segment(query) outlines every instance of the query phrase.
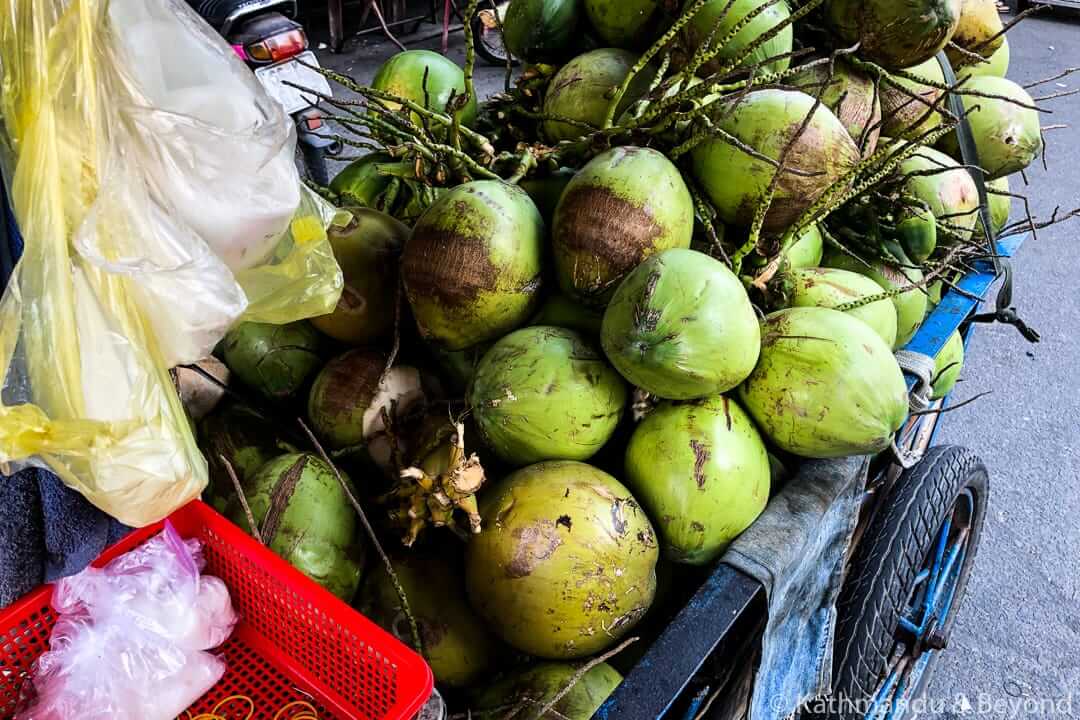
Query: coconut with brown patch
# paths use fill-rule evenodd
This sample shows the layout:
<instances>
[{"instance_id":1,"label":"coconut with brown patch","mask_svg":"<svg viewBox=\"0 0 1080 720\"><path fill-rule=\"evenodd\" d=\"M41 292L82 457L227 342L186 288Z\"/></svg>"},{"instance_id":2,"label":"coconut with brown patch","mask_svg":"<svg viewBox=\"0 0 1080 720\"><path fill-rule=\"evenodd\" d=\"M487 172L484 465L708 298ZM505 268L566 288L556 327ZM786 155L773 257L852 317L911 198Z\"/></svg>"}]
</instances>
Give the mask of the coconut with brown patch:
<instances>
[{"instance_id":1,"label":"coconut with brown patch","mask_svg":"<svg viewBox=\"0 0 1080 720\"><path fill-rule=\"evenodd\" d=\"M689 248L693 232L694 214L692 197L677 167L660 152L651 149L626 146L612 149L591 160L568 184L556 209L553 224L553 250L560 287L569 295L589 305L604 306L623 277L650 256L671 248Z\"/></svg>"},{"instance_id":2,"label":"coconut with brown patch","mask_svg":"<svg viewBox=\"0 0 1080 720\"><path fill-rule=\"evenodd\" d=\"M418 219L403 253L401 271L406 293L422 337L446 350L459 350L497 338L525 323L535 310L540 298L543 248L547 232L538 210L525 191L513 185L491 180L466 183L446 192Z\"/></svg>"},{"instance_id":3,"label":"coconut with brown patch","mask_svg":"<svg viewBox=\"0 0 1080 720\"><path fill-rule=\"evenodd\" d=\"M653 600L656 589L657 539L647 516L627 489L611 475L577 461L542 462L519 470L489 491L482 500L483 531L469 543L466 553L466 584L471 604L496 634L519 651L547 659L570 659L590 656L615 644L643 617Z\"/></svg>"},{"instance_id":4,"label":"coconut with brown patch","mask_svg":"<svg viewBox=\"0 0 1080 720\"><path fill-rule=\"evenodd\" d=\"M834 32L848 45L859 44L858 54L889 69L908 68L930 59L946 46L956 30L961 16L961 0L828 0L825 11L826 18Z\"/></svg>"},{"instance_id":5,"label":"coconut with brown patch","mask_svg":"<svg viewBox=\"0 0 1080 720\"><path fill-rule=\"evenodd\" d=\"M906 69L905 73L913 77L891 75L880 86L881 103L884 119L882 133L888 137L914 139L942 124L942 116L937 108L944 108L943 103L939 101L944 91L934 85L945 85L944 74L936 58L932 58L922 63Z\"/></svg>"},{"instance_id":6,"label":"coconut with brown patch","mask_svg":"<svg viewBox=\"0 0 1080 720\"><path fill-rule=\"evenodd\" d=\"M390 460L390 444L383 432L386 428L381 410L394 408L398 417L405 417L426 401L417 369L406 366L395 366L383 377L386 359L381 353L364 350L352 350L331 360L315 379L308 400L308 415L315 433L331 449L366 446L372 460L382 467L388 467Z\"/></svg>"},{"instance_id":7,"label":"coconut with brown patch","mask_svg":"<svg viewBox=\"0 0 1080 720\"><path fill-rule=\"evenodd\" d=\"M824 65L811 65L791 78L790 84L813 96L820 94L822 103L834 113L860 148L864 157L871 155L876 148L881 131L881 119L882 115L880 91L876 90L872 79L843 60L839 58L831 67Z\"/></svg>"},{"instance_id":8,"label":"coconut with brown patch","mask_svg":"<svg viewBox=\"0 0 1080 720\"><path fill-rule=\"evenodd\" d=\"M665 555L676 562L699 565L714 561L739 534L755 520L765 507L770 494L770 464L764 443L750 418L734 400L720 394L696 401L663 403L637 426L626 450L626 482L651 516L658 519L657 528Z\"/></svg>"},{"instance_id":9,"label":"coconut with brown patch","mask_svg":"<svg viewBox=\"0 0 1080 720\"><path fill-rule=\"evenodd\" d=\"M712 201L724 222L749 227L759 206L766 200L782 154L790 144L764 223L766 232L779 232L788 227L828 189L854 168L860 157L859 149L841 122L827 106L815 105L815 98L801 91L768 89L751 92L740 100L715 103L715 125L756 152L775 161L770 163L719 137L700 143L691 153L693 174Z\"/></svg>"},{"instance_id":10,"label":"coconut with brown patch","mask_svg":"<svg viewBox=\"0 0 1080 720\"><path fill-rule=\"evenodd\" d=\"M366 549L357 532L357 516L349 502L334 470L320 458L310 453L293 453L278 457L264 464L257 472L241 481L250 510L264 544L301 572L344 601L350 602L360 582L366 558ZM225 513L237 525L250 532L248 515L234 492Z\"/></svg>"}]
</instances>

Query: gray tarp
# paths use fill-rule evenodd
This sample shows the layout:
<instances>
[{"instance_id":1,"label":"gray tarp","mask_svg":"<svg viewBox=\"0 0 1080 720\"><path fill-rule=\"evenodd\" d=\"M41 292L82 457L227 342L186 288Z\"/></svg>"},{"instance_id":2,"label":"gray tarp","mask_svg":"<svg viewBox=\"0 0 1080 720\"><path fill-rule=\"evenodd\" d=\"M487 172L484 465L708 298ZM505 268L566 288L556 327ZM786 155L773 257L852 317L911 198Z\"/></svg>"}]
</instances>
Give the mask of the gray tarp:
<instances>
[{"instance_id":1,"label":"gray tarp","mask_svg":"<svg viewBox=\"0 0 1080 720\"><path fill-rule=\"evenodd\" d=\"M833 640L836 617L835 603L842 583L847 552L858 518L867 475L868 458L856 457L804 463L797 475L771 501L756 522L732 544L722 560L763 583L768 597L768 618L762 639L761 658L753 688L749 714L750 720L779 720L787 717L805 702L827 692L831 683Z\"/></svg>"}]
</instances>

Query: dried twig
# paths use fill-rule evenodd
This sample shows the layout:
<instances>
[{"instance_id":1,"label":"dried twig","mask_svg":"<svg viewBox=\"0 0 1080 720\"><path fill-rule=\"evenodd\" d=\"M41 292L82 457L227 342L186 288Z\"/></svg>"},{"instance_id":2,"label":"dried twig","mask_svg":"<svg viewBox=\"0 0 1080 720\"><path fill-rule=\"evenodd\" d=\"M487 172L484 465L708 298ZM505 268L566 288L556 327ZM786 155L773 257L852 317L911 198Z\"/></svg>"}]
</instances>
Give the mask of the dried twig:
<instances>
[{"instance_id":1,"label":"dried twig","mask_svg":"<svg viewBox=\"0 0 1080 720\"><path fill-rule=\"evenodd\" d=\"M538 713L538 717L543 718L548 711L552 710L557 703L565 697L582 678L593 668L618 654L630 645L638 641L640 637L631 637L621 643L614 648L592 659L581 667L568 682Z\"/></svg>"},{"instance_id":2,"label":"dried twig","mask_svg":"<svg viewBox=\"0 0 1080 720\"><path fill-rule=\"evenodd\" d=\"M387 554L379 540L375 531L361 505L356 498L344 477L309 427L302 418L297 418L298 422L321 457L331 469L350 503L360 519L370 540L380 557L402 605L402 609L408 620L411 637L414 647L419 653L424 654L424 648L416 619L411 611L407 596Z\"/></svg>"},{"instance_id":3,"label":"dried twig","mask_svg":"<svg viewBox=\"0 0 1080 720\"><path fill-rule=\"evenodd\" d=\"M223 464L232 482L245 515L252 535L261 545L265 545L257 523L252 512L244 491L236 473L232 465L224 454L219 454L219 458Z\"/></svg>"}]
</instances>

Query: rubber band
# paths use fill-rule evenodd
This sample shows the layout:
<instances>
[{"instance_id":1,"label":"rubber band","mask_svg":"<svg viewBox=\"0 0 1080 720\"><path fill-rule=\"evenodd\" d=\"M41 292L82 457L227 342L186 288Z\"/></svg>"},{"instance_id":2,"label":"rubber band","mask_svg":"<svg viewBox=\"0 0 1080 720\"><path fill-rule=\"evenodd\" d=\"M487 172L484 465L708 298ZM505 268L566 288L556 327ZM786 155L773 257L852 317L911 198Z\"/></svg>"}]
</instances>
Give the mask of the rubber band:
<instances>
[{"instance_id":1,"label":"rubber band","mask_svg":"<svg viewBox=\"0 0 1080 720\"><path fill-rule=\"evenodd\" d=\"M208 712L193 716L190 711L186 711L186 720L252 720L256 711L256 704L250 697L242 695L233 695L223 699ZM287 704L275 713L272 720L320 720L317 709L309 702L302 700L295 700ZM241 717L231 717L225 714L223 708L232 702L243 702L247 704L248 710L247 714ZM285 714L291 711L297 714Z\"/></svg>"}]
</instances>

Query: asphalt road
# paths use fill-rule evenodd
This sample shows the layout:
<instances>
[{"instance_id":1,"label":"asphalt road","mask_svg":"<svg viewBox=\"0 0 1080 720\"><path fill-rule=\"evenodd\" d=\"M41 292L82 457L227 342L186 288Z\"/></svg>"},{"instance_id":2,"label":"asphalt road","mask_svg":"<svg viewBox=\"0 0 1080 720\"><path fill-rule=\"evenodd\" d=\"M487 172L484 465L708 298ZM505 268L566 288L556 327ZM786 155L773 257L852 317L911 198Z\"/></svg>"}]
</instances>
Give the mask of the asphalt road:
<instances>
[{"instance_id":1,"label":"asphalt road","mask_svg":"<svg viewBox=\"0 0 1080 720\"><path fill-rule=\"evenodd\" d=\"M1072 278L1080 219L1042 231L1025 244L1014 261L1014 300L1022 318L1041 333L1041 342L1031 346L1010 326L981 326L973 339L957 396L959 400L989 389L994 394L945 418L939 441L969 447L983 458L991 472L990 510L973 577L951 641L931 683L927 697L945 705L941 712L926 714L945 718L974 717L994 703L1014 703L981 714L993 718L1080 717L1080 438L1078 434L1080 371L1080 294ZM1012 190L1027 194L1034 214L1047 218L1057 206L1070 210L1080 205L1080 95L1046 102L1054 114L1045 116L1042 124L1069 124L1069 128L1047 132L1047 171L1039 164L1027 173L1029 186L1014 182ZM1012 53L1010 77L1024 85L1068 68L1080 66L1080 13L1061 12L1022 22L1009 35ZM1035 97L1080 87L1080 74L1060 81L1031 90Z\"/></svg>"},{"instance_id":2,"label":"asphalt road","mask_svg":"<svg viewBox=\"0 0 1080 720\"><path fill-rule=\"evenodd\" d=\"M1014 300L1022 318L1041 333L1041 342L1031 346L1010 326L981 326L974 339L956 396L958 401L989 389L993 394L945 418L939 442L963 445L979 453L991 470L991 507L974 574L951 641L930 685L924 716L947 718L980 717L1005 718L1080 717L1080 413L1080 294L1075 280L1079 219L1043 231L1026 243L1015 260ZM1028 172L1028 187L1013 183L1013 191L1028 195L1034 215L1046 218L1059 206L1066 211L1080 204L1080 96L1048 101L1053 114L1044 116L1043 124L1067 124L1071 127L1048 132L1047 171L1039 165ZM1040 19L1028 19L1010 32L1012 56L1011 78L1024 85L1080 64L1080 13L1059 12ZM396 52L390 43L370 39L336 56L320 53L325 63L366 83L380 62ZM502 70L482 66L477 73L478 90L484 95L502 87ZM1034 90L1037 97L1080 86L1079 74ZM459 35L451 41L450 58L464 61ZM409 45L438 49L438 39Z\"/></svg>"}]
</instances>

